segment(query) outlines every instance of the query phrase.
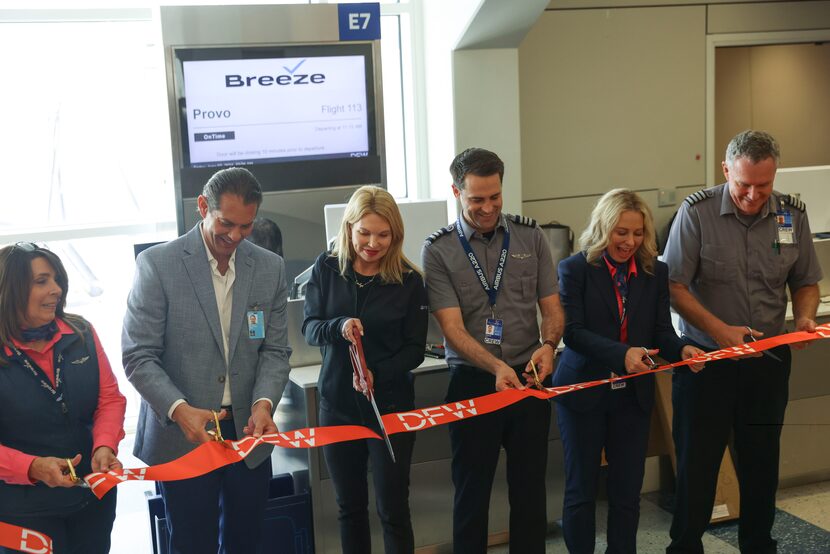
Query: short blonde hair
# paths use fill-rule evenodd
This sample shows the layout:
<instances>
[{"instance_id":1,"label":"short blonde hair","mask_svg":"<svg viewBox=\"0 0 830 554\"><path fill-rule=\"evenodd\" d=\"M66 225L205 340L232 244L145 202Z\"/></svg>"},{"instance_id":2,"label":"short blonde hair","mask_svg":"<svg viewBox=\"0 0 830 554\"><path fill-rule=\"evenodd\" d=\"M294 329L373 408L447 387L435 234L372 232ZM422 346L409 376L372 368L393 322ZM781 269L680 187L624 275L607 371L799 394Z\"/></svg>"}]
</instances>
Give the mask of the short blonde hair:
<instances>
[{"instance_id":1,"label":"short blonde hair","mask_svg":"<svg viewBox=\"0 0 830 554\"><path fill-rule=\"evenodd\" d=\"M332 249L332 256L337 256L341 275L345 275L355 258L356 254L351 240L352 226L368 214L375 214L381 217L389 224L392 236L391 244L387 253L380 261L380 277L383 282L402 284L404 273L412 270L420 272L417 267L403 254L404 226L397 204L391 194L384 189L374 186L362 186L353 193L346 207L340 228Z\"/></svg>"},{"instance_id":2,"label":"short blonde hair","mask_svg":"<svg viewBox=\"0 0 830 554\"><path fill-rule=\"evenodd\" d=\"M610 242L610 235L618 223L623 212L628 211L638 212L643 215L644 231L643 241L635 254L637 260L645 271L650 274L654 274L654 264L657 254L656 237L652 215L649 207L639 195L628 189L619 188L611 190L601 197L592 211L590 222L580 238L580 246L586 253L586 258L589 263L598 264L600 258Z\"/></svg>"}]
</instances>

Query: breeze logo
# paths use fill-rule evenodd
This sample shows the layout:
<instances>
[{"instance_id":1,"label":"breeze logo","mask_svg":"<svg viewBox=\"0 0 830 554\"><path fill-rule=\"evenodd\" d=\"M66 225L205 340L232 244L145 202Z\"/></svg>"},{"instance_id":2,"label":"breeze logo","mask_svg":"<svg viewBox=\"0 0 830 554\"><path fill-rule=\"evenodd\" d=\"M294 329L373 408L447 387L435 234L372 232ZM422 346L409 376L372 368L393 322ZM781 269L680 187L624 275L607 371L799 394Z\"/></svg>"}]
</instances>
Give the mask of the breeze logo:
<instances>
[{"instance_id":1,"label":"breeze logo","mask_svg":"<svg viewBox=\"0 0 830 554\"><path fill-rule=\"evenodd\" d=\"M315 84L323 84L326 80L326 75L322 73L298 73L299 68L307 61L303 59L292 68L283 66L285 72L277 75L225 75L225 84L226 88L246 87L251 87L256 85L265 87L274 86L306 85Z\"/></svg>"}]
</instances>

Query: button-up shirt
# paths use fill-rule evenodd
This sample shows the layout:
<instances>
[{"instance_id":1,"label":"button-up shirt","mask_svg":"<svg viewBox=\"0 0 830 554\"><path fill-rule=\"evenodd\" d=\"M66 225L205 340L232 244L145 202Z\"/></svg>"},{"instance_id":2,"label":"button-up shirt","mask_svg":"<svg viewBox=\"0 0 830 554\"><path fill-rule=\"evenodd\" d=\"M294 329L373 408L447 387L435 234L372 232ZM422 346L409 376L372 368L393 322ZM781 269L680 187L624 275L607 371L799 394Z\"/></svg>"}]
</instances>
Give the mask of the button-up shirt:
<instances>
[{"instance_id":1,"label":"button-up shirt","mask_svg":"<svg viewBox=\"0 0 830 554\"><path fill-rule=\"evenodd\" d=\"M510 245L495 308L491 310L489 298L482 286L461 244L454 224L424 248L422 255L431 312L450 307L460 307L466 331L493 355L512 366L526 363L539 344L540 335L537 317L537 304L539 299L558 293L558 282L549 246L540 228L516 223L507 214L503 214L492 237L488 238L475 230L461 217L462 229L491 287L502 249L505 227L510 230ZM494 316L503 320L503 335L501 345L486 344L484 340L486 320ZM471 365L446 343L446 357L449 364Z\"/></svg>"},{"instance_id":2,"label":"button-up shirt","mask_svg":"<svg viewBox=\"0 0 830 554\"><path fill-rule=\"evenodd\" d=\"M763 332L767 338L784 332L787 301L786 287L793 291L821 280L822 275L813 244L807 214L783 201L781 195L774 191L755 219L741 218L729 194L728 183L704 190L707 197L691 204L683 202L672 227L663 258L669 267L669 279L688 286L692 295L709 311L728 325L748 326ZM776 212L782 208L791 212L795 244L778 244ZM717 348L716 341L681 317L679 330L694 341L713 349Z\"/></svg>"}]
</instances>

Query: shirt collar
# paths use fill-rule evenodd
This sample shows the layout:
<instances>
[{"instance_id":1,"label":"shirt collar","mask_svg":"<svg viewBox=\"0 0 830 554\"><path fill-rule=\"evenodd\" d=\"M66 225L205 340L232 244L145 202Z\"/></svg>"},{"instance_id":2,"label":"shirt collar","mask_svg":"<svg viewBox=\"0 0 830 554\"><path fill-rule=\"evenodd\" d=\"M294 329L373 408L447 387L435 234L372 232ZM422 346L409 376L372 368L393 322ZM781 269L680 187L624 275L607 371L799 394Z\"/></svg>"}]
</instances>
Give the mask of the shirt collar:
<instances>
[{"instance_id":1,"label":"shirt collar","mask_svg":"<svg viewBox=\"0 0 830 554\"><path fill-rule=\"evenodd\" d=\"M218 269L218 260L213 255L205 239L202 227L202 223L200 223L199 234L203 242L211 270L215 274L223 277ZM229 267L228 271L235 274L235 260L236 250L235 248L229 259Z\"/></svg>"},{"instance_id":2,"label":"shirt collar","mask_svg":"<svg viewBox=\"0 0 830 554\"><path fill-rule=\"evenodd\" d=\"M636 256L632 255L629 259L628 266L628 278L636 276L637 274ZM603 255L602 257L613 279L615 275L617 270L615 265L610 262L607 255Z\"/></svg>"},{"instance_id":3,"label":"shirt collar","mask_svg":"<svg viewBox=\"0 0 830 554\"><path fill-rule=\"evenodd\" d=\"M732 214L736 216L740 215L731 197L729 188L729 184L728 182L723 186L722 193L720 216ZM767 202L762 209L759 215L760 218L765 218L771 213L776 213L774 194L770 194Z\"/></svg>"},{"instance_id":4,"label":"shirt collar","mask_svg":"<svg viewBox=\"0 0 830 554\"><path fill-rule=\"evenodd\" d=\"M476 232L481 236L483 235L476 230L467 222L463 214L458 217L461 223L461 228L464 235L467 240L471 239ZM506 219L504 213L501 213L499 219L495 229L502 228L506 228Z\"/></svg>"}]
</instances>

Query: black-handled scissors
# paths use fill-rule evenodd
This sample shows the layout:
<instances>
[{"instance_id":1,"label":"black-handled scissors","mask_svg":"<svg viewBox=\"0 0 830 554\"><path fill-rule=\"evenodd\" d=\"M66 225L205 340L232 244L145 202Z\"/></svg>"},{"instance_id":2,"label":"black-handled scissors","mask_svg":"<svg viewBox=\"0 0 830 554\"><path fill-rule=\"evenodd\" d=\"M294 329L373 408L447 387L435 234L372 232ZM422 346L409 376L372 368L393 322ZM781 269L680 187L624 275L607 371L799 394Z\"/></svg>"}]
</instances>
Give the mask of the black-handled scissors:
<instances>
[{"instance_id":1,"label":"black-handled scissors","mask_svg":"<svg viewBox=\"0 0 830 554\"><path fill-rule=\"evenodd\" d=\"M779 362L782 362L781 358L765 349L761 353ZM752 331L749 326L745 326L749 337L752 342L756 342L758 340L754 336Z\"/></svg>"},{"instance_id":2,"label":"black-handled scissors","mask_svg":"<svg viewBox=\"0 0 830 554\"><path fill-rule=\"evenodd\" d=\"M645 347L640 347L642 348L644 352L643 359L647 360L649 367L649 369L654 369L658 367L658 365L650 355L649 356L648 349Z\"/></svg>"}]
</instances>

